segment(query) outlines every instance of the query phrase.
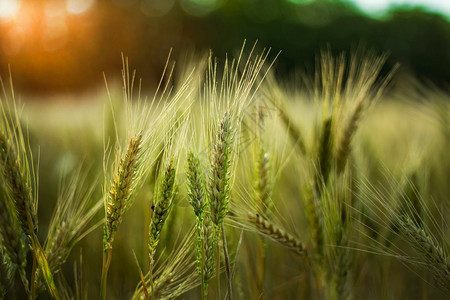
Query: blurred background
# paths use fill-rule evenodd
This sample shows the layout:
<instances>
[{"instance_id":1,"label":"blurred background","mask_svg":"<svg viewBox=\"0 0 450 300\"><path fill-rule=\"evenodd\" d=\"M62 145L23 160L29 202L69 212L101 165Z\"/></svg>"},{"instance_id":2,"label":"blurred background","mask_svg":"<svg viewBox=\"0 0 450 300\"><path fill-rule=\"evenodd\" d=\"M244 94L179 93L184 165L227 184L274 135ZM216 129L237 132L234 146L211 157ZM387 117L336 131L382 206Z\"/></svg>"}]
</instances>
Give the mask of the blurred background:
<instances>
[{"instance_id":1,"label":"blurred background","mask_svg":"<svg viewBox=\"0 0 450 300\"><path fill-rule=\"evenodd\" d=\"M442 88L448 88L450 77L450 1L438 0L218 0L0 0L0 74L4 79L8 74L8 64L11 69L16 89L23 95L33 95L40 99L56 95L85 93L104 86L103 71L111 78L120 75L122 52L129 57L131 65L136 67L145 84L149 85L157 83L170 49L173 48L173 56L177 61L190 55L211 49L220 57L239 49L245 38L251 45L257 40L260 47L272 47L273 53L282 52L277 60L275 69L279 78L291 76L295 70L306 70L313 69L315 58L321 49L328 47L334 52L349 49L363 43L369 48L390 53L386 71L397 62L401 63L400 75L412 76Z\"/></svg>"}]
</instances>

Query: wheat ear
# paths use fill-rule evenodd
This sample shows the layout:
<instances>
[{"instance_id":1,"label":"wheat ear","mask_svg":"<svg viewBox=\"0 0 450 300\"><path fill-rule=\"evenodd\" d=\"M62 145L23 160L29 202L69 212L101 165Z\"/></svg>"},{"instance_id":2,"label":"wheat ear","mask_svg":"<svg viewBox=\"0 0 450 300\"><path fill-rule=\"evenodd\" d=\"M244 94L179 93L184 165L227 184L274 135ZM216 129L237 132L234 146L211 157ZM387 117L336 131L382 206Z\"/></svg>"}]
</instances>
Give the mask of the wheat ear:
<instances>
[{"instance_id":1,"label":"wheat ear","mask_svg":"<svg viewBox=\"0 0 450 300\"><path fill-rule=\"evenodd\" d=\"M149 248L150 258L152 261L159 241L161 232L163 227L172 208L175 195L175 179L176 171L173 158L171 158L165 168L164 173L156 199L156 203L154 205L152 217L150 224L149 233Z\"/></svg>"},{"instance_id":2,"label":"wheat ear","mask_svg":"<svg viewBox=\"0 0 450 300\"><path fill-rule=\"evenodd\" d=\"M22 221L22 228L27 235L31 234L30 230L36 232L38 227L37 222L36 210L32 195L31 189L25 176L21 170L18 161L17 155L14 150L4 133L0 131L0 162L2 166L4 176L8 184L14 200L18 216L18 220Z\"/></svg>"},{"instance_id":3,"label":"wheat ear","mask_svg":"<svg viewBox=\"0 0 450 300\"><path fill-rule=\"evenodd\" d=\"M201 281L201 291L202 299L206 299L207 296L208 282L214 273L214 253L216 245L216 233L209 213L207 210L207 203L204 178L201 169L200 161L196 155L189 151L187 160L188 164L187 181L189 201L194 210L196 216L197 238L197 268Z\"/></svg>"},{"instance_id":4,"label":"wheat ear","mask_svg":"<svg viewBox=\"0 0 450 300\"><path fill-rule=\"evenodd\" d=\"M251 223L255 225L258 231L272 240L289 249L301 256L307 256L307 251L302 242L276 225L266 220L258 214L249 214L248 218Z\"/></svg>"},{"instance_id":5,"label":"wheat ear","mask_svg":"<svg viewBox=\"0 0 450 300\"><path fill-rule=\"evenodd\" d=\"M400 226L408 241L423 257L424 261L422 261L432 274L440 286L446 290L450 290L450 259L448 255L435 239L433 236L428 233L422 228L418 226L407 216L402 216L400 219Z\"/></svg>"},{"instance_id":6,"label":"wheat ear","mask_svg":"<svg viewBox=\"0 0 450 300\"><path fill-rule=\"evenodd\" d=\"M210 205L212 220L217 227L221 226L228 211L228 207L230 195L230 176L229 171L231 163L231 150L232 138L231 117L229 113L225 113L224 117L220 120L216 137L216 140L213 148L211 162L211 173L209 189L210 197Z\"/></svg>"},{"instance_id":7,"label":"wheat ear","mask_svg":"<svg viewBox=\"0 0 450 300\"><path fill-rule=\"evenodd\" d=\"M154 286L153 277L154 257L156 252L156 248L159 242L162 229L166 221L173 206L173 202L175 195L175 184L176 170L173 157L172 156L165 167L163 176L160 185L159 190L157 190L155 197L155 202L152 206L153 211L149 227L149 239L148 243L150 263L150 279L152 294L152 299L154 299Z\"/></svg>"},{"instance_id":8,"label":"wheat ear","mask_svg":"<svg viewBox=\"0 0 450 300\"><path fill-rule=\"evenodd\" d=\"M272 205L271 199L272 195L271 170L269 158L269 153L261 146L258 154L258 158L256 162L255 177L255 185L256 199L261 206L262 210L265 214L271 209Z\"/></svg>"},{"instance_id":9,"label":"wheat ear","mask_svg":"<svg viewBox=\"0 0 450 300\"><path fill-rule=\"evenodd\" d=\"M354 110L349 121L344 130L338 145L337 153L336 157L337 163L337 172L341 173L344 169L351 151L351 144L353 137L356 132L358 128L358 124L361 118L365 108L364 101L360 101Z\"/></svg>"},{"instance_id":10,"label":"wheat ear","mask_svg":"<svg viewBox=\"0 0 450 300\"><path fill-rule=\"evenodd\" d=\"M105 204L106 218L104 229L104 249L106 250L111 248L114 240L114 236L118 228L122 221L123 216L130 203L130 200L136 186L136 180L137 170L140 162L142 142L142 134L138 134L130 139L126 154L121 158L116 170L114 178L106 198Z\"/></svg>"},{"instance_id":11,"label":"wheat ear","mask_svg":"<svg viewBox=\"0 0 450 300\"><path fill-rule=\"evenodd\" d=\"M28 280L26 277L26 271L27 259L26 261L27 248L21 228L15 212L11 208L15 206L10 201L2 185L0 185L0 245L4 250L4 255L9 257L8 264L12 274L16 269L19 273L20 277L28 294L30 292Z\"/></svg>"},{"instance_id":12,"label":"wheat ear","mask_svg":"<svg viewBox=\"0 0 450 300\"><path fill-rule=\"evenodd\" d=\"M188 153L187 162L188 166L187 173L187 179L188 193L189 201L194 210L195 215L199 220L203 220L203 217L207 207L207 203L205 189L205 184L204 177L201 170L200 160L198 158L194 153L190 152Z\"/></svg>"},{"instance_id":13,"label":"wheat ear","mask_svg":"<svg viewBox=\"0 0 450 300\"><path fill-rule=\"evenodd\" d=\"M55 283L46 258L37 236L38 225L37 220L36 208L28 178L21 167L22 165L26 172L31 172L27 161L21 163L13 148L10 143L13 141L7 139L4 133L0 130L0 161L3 173L11 193L14 200L14 204L18 219L21 223L23 231L29 238L33 255L33 266L30 284L30 298L35 297L35 291L34 276L36 267L40 268L44 276L50 294L55 298L59 298Z\"/></svg>"},{"instance_id":14,"label":"wheat ear","mask_svg":"<svg viewBox=\"0 0 450 300\"><path fill-rule=\"evenodd\" d=\"M231 268L228 253L226 239L224 232L223 220L228 212L228 208L230 199L230 174L231 160L232 132L231 116L229 112L225 112L224 116L219 122L218 128L211 158L211 173L209 189L210 196L209 203L212 221L215 225L216 233L218 239L222 238L226 272L228 280L228 296L232 298ZM218 253L217 258L217 264L218 294L220 294L220 278L219 274L220 266L220 256ZM220 252L219 243L217 245Z\"/></svg>"},{"instance_id":15,"label":"wheat ear","mask_svg":"<svg viewBox=\"0 0 450 300\"><path fill-rule=\"evenodd\" d=\"M105 211L106 217L104 226L103 245L103 261L101 287L101 299L106 299L107 274L112 257L112 248L115 234L122 220L123 215L130 204L130 201L136 187L137 181L137 170L140 164L140 160L142 152L142 144L143 138L142 134L138 134L130 139L128 147L124 156L120 158L120 161L115 172L115 176L105 199Z\"/></svg>"}]
</instances>

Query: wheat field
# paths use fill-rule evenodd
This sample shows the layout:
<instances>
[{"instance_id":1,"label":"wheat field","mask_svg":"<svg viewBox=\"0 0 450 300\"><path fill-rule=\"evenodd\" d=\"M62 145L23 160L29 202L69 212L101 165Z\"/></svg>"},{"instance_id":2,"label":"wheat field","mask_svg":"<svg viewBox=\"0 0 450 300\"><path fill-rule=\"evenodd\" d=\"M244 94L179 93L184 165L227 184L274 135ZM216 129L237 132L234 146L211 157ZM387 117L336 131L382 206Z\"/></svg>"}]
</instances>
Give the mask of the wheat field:
<instances>
[{"instance_id":1,"label":"wheat field","mask_svg":"<svg viewBox=\"0 0 450 300\"><path fill-rule=\"evenodd\" d=\"M27 103L13 87L13 78L2 78L0 137L1 184L0 189L0 298L11 299L363 299L448 299L450 291L449 225L450 125L450 97L448 92L420 84L412 78L394 88L393 82L399 81L396 69L381 73L387 56L360 48L350 53L333 53L325 50L318 55L315 72L290 80L276 78L276 54L247 46L228 58L215 58L213 54L206 54L179 68L170 56L153 93L136 75L127 59L123 58L122 83L109 82L106 74L106 87L76 102Z\"/></svg>"}]
</instances>

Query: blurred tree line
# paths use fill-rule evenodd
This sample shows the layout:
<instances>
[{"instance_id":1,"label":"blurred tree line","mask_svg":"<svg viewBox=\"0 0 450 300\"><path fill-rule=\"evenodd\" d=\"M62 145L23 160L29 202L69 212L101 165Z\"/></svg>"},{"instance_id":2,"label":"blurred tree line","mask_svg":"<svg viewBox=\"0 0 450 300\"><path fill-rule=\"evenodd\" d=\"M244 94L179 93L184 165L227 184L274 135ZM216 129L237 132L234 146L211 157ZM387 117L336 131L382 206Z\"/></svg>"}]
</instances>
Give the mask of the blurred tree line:
<instances>
[{"instance_id":1,"label":"blurred tree line","mask_svg":"<svg viewBox=\"0 0 450 300\"><path fill-rule=\"evenodd\" d=\"M225 53L239 49L245 39L251 44L257 39L259 47L271 47L275 53L281 50L276 69L279 76L287 76L296 70L314 65L316 56L321 49L328 47L333 51L349 50L362 42L369 48L390 53L386 70L399 61L403 71L424 80L429 80L439 86L447 88L450 80L450 24L445 17L418 9L406 9L398 8L377 19L369 17L347 2L326 0L318 1L268 0L97 0L92 8L83 14L66 16L67 27L64 43L57 47L41 47L39 42L43 35L38 28L43 21L37 22L32 35L23 37L25 41L20 51L8 53L0 46L0 74L5 74L7 63L11 64L14 80L21 90L36 93L70 92L95 86L103 82L102 71L109 75L118 74L121 67L121 51L129 57L131 65L136 67L140 77L145 78L145 83L157 82L170 49L174 50L174 58L179 61L191 53L212 49L216 55L223 58ZM2 36L8 27L0 24Z\"/></svg>"}]
</instances>

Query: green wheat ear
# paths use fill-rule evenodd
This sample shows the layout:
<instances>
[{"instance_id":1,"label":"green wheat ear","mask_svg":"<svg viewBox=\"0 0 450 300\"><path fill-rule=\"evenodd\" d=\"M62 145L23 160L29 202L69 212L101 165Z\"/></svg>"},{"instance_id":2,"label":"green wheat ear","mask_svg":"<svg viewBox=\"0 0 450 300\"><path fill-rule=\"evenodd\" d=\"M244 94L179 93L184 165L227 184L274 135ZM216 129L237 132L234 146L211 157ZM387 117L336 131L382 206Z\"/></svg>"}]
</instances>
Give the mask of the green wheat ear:
<instances>
[{"instance_id":1,"label":"green wheat ear","mask_svg":"<svg viewBox=\"0 0 450 300\"><path fill-rule=\"evenodd\" d=\"M26 257L28 248L25 241L25 237L21 229L19 220L17 219L17 215L12 209L14 206L4 189L3 185L0 185L0 248L2 248L4 260L0 261L0 265L5 268L6 273L5 274L9 282L17 269L25 289L29 293L29 283L26 277L26 270L27 262ZM4 286L9 288L9 284Z\"/></svg>"},{"instance_id":2,"label":"green wheat ear","mask_svg":"<svg viewBox=\"0 0 450 300\"><path fill-rule=\"evenodd\" d=\"M187 161L188 165L187 176L187 181L189 201L194 210L196 217L197 239L197 247L196 251L197 259L197 268L201 281L201 291L202 299L206 299L208 291L208 282L213 277L215 269L215 263L216 231L209 212L207 209L207 202L205 190L205 185L201 168L200 161L194 153L190 152L189 151Z\"/></svg>"},{"instance_id":3,"label":"green wheat ear","mask_svg":"<svg viewBox=\"0 0 450 300\"><path fill-rule=\"evenodd\" d=\"M18 220L21 220L22 224L22 228L27 235L29 235L31 230L35 232L38 228L35 204L33 200L31 188L25 174L23 172L20 167L19 159L15 151L10 144L11 143L2 131L0 133L0 162L2 165L3 173L14 200L18 216Z\"/></svg>"},{"instance_id":4,"label":"green wheat ear","mask_svg":"<svg viewBox=\"0 0 450 300\"><path fill-rule=\"evenodd\" d=\"M136 186L136 178L142 152L142 134L138 134L130 139L127 151L124 156L120 158L120 162L117 167L114 178L109 191L106 197L105 203L106 221L104 227L104 250L111 249L114 240L114 236L120 224L121 224L123 215L129 206L132 195Z\"/></svg>"},{"instance_id":5,"label":"green wheat ear","mask_svg":"<svg viewBox=\"0 0 450 300\"><path fill-rule=\"evenodd\" d=\"M231 117L229 113L227 112L220 121L218 125L218 130L216 136L216 140L212 151L211 160L211 174L209 187L211 216L213 222L218 228L222 225L224 217L225 217L228 211L228 207L230 194L230 175L229 171L231 164L231 150L232 138Z\"/></svg>"},{"instance_id":6,"label":"green wheat ear","mask_svg":"<svg viewBox=\"0 0 450 300\"><path fill-rule=\"evenodd\" d=\"M114 178L104 202L106 219L103 229L103 261L100 294L100 299L106 299L107 285L107 276L112 257L112 252L115 233L122 221L123 215L130 206L132 197L135 191L139 177L139 168L141 165L143 137L141 132L131 138L126 153L120 159L115 171Z\"/></svg>"},{"instance_id":7,"label":"green wheat ear","mask_svg":"<svg viewBox=\"0 0 450 300\"><path fill-rule=\"evenodd\" d=\"M207 205L205 190L205 184L204 177L201 170L200 160L198 158L194 153L190 152L189 151L187 159L188 168L187 173L187 181L189 201L194 210L194 212L197 218L202 221L204 216Z\"/></svg>"},{"instance_id":8,"label":"green wheat ear","mask_svg":"<svg viewBox=\"0 0 450 300\"><path fill-rule=\"evenodd\" d=\"M165 167L163 176L161 181L159 190L157 191L156 198L153 210L152 218L150 223L149 234L149 241L148 245L149 249L150 260L153 261L155 252L160 239L160 235L163 227L173 206L173 202L175 197L175 185L176 169L174 163L174 159L172 156L169 161Z\"/></svg>"},{"instance_id":9,"label":"green wheat ear","mask_svg":"<svg viewBox=\"0 0 450 300\"><path fill-rule=\"evenodd\" d=\"M6 102L6 109L2 100L0 103L0 111L3 117L0 123L0 158L1 174L8 192L13 200L10 202L17 214L17 218L21 223L23 232L28 236L29 243L29 247L32 251L33 257L33 261L32 274L38 268L42 271L48 290L52 297L57 298L59 297L53 278L52 274L49 269L48 263L37 236L38 227L37 216L37 197L31 189L35 187L33 163L28 160L28 155L32 156L29 145L25 140L21 128L14 97L12 102L13 106L11 112L7 112L7 109L11 109L7 100ZM30 280L30 297L36 297L34 280ZM2 86L3 92L5 92L3 84L0 77L0 82Z\"/></svg>"}]
</instances>

